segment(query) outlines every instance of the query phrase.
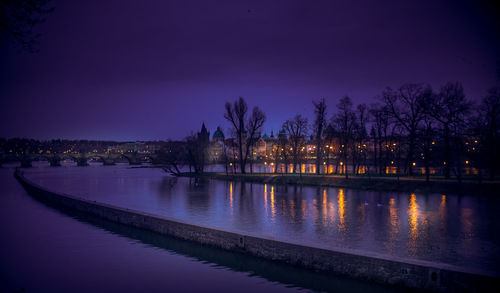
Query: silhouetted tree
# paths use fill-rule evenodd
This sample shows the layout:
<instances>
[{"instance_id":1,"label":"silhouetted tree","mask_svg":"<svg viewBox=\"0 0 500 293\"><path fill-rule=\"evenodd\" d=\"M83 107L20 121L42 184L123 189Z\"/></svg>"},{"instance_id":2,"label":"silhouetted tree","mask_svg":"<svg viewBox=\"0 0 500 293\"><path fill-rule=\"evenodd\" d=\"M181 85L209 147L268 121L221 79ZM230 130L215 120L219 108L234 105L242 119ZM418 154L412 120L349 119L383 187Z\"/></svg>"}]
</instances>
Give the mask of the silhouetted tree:
<instances>
[{"instance_id":1,"label":"silhouetted tree","mask_svg":"<svg viewBox=\"0 0 500 293\"><path fill-rule=\"evenodd\" d=\"M157 152L157 162L164 165L164 171L176 176L179 176L183 167L187 164L188 160L187 155L186 142L176 142L174 143L170 143L166 146Z\"/></svg>"},{"instance_id":2,"label":"silhouetted tree","mask_svg":"<svg viewBox=\"0 0 500 293\"><path fill-rule=\"evenodd\" d=\"M225 119L231 123L235 131L239 153L239 160L241 173L246 173L245 169L249 153L251 150L250 146L254 143L257 138L257 135L260 131L266 119L265 115L258 107L254 107L251 115L248 119L246 118L248 109L246 101L241 96L232 106L228 101L225 105L226 111L224 115Z\"/></svg>"},{"instance_id":3,"label":"silhouetted tree","mask_svg":"<svg viewBox=\"0 0 500 293\"><path fill-rule=\"evenodd\" d=\"M452 129L458 130L468 114L471 108L471 102L467 101L461 84L457 82L453 83L449 82L443 86L438 94L429 96L430 98L426 104L429 115L433 118L440 124L441 128L444 147L443 150L444 167L444 173L446 178L450 178L450 170L457 162L452 162L452 141L454 135L458 135L457 133L453 134Z\"/></svg>"},{"instance_id":4,"label":"silhouetted tree","mask_svg":"<svg viewBox=\"0 0 500 293\"><path fill-rule=\"evenodd\" d=\"M336 134L336 131L334 126L332 123L328 123L328 124L324 132L325 149L324 154L326 158L325 161L325 174L328 174L329 172L328 168L330 164L330 157L333 152L334 146L333 148L334 143L334 139Z\"/></svg>"},{"instance_id":5,"label":"silhouetted tree","mask_svg":"<svg viewBox=\"0 0 500 293\"><path fill-rule=\"evenodd\" d=\"M305 137L307 136L308 122L307 118L300 116L302 115L297 115L292 119L287 121L283 124L283 128L287 132L289 139L289 145L291 149L291 155L293 163L293 169L296 174L297 172L297 164L299 164L299 171L301 174L300 164L303 156L302 151L305 146Z\"/></svg>"},{"instance_id":6,"label":"silhouetted tree","mask_svg":"<svg viewBox=\"0 0 500 293\"><path fill-rule=\"evenodd\" d=\"M382 95L382 99L395 122L405 130L408 137L408 149L406 157L407 175L412 176L413 175L412 164L414 159L415 145L417 134L417 130L425 114L425 103L428 99L426 98L433 93L430 86L421 84L405 84L397 90L392 90L391 88L387 88Z\"/></svg>"},{"instance_id":7,"label":"silhouetted tree","mask_svg":"<svg viewBox=\"0 0 500 293\"><path fill-rule=\"evenodd\" d=\"M248 133L248 137L246 143L246 149L247 151L246 153L245 164L248 157L249 153L251 158L251 163L253 163L254 157L253 150L256 143L260 136L260 133L265 122L266 118L265 114L257 107L253 107L252 114L249 118L246 128L246 132ZM251 171L253 174L253 167L251 164Z\"/></svg>"},{"instance_id":8,"label":"silhouetted tree","mask_svg":"<svg viewBox=\"0 0 500 293\"><path fill-rule=\"evenodd\" d=\"M327 106L324 97L318 101L313 101L315 118L313 128L313 132L315 137L316 143L316 174L320 174L320 169L322 157L322 141L324 128L326 127L326 114Z\"/></svg>"},{"instance_id":9,"label":"silhouetted tree","mask_svg":"<svg viewBox=\"0 0 500 293\"><path fill-rule=\"evenodd\" d=\"M336 127L339 134L340 155L342 162L342 166L346 168L344 172L346 180L348 178L348 162L349 158L350 158L348 154L353 144L353 134L356 127L356 119L354 111L352 109L353 105L351 100L348 96L344 96L337 105L337 112L332 118L332 122Z\"/></svg>"},{"instance_id":10,"label":"silhouetted tree","mask_svg":"<svg viewBox=\"0 0 500 293\"><path fill-rule=\"evenodd\" d=\"M282 173L288 173L288 166L290 154L290 145L289 147L287 136L284 130L283 130L279 132L278 141L278 152L280 160L283 164Z\"/></svg>"},{"instance_id":11,"label":"silhouetted tree","mask_svg":"<svg viewBox=\"0 0 500 293\"><path fill-rule=\"evenodd\" d=\"M367 137L366 125L368 118L368 112L366 104L359 104L355 113L356 122L355 124L354 135L355 143L353 147L353 154L355 154L353 161L353 174L359 173L359 167L362 162L366 167L366 163L367 159L366 156L365 141Z\"/></svg>"},{"instance_id":12,"label":"silhouetted tree","mask_svg":"<svg viewBox=\"0 0 500 293\"><path fill-rule=\"evenodd\" d=\"M389 160L390 151L388 153L388 149L390 141L388 140L389 126L390 123L387 108L382 106L379 104L371 104L369 112L371 116L372 128L370 132L370 136L372 137L373 149L373 159L376 169L378 169L378 173L382 175L384 167L386 167Z\"/></svg>"},{"instance_id":13,"label":"silhouetted tree","mask_svg":"<svg viewBox=\"0 0 500 293\"><path fill-rule=\"evenodd\" d=\"M481 134L481 140L482 150L481 157L486 158L490 179L493 180L497 174L497 167L500 162L499 154L500 140L500 129L499 125L500 121L500 88L491 88L484 99L483 99L479 109L482 129Z\"/></svg>"},{"instance_id":14,"label":"silhouetted tree","mask_svg":"<svg viewBox=\"0 0 500 293\"><path fill-rule=\"evenodd\" d=\"M421 125L422 129L419 132L419 139L420 143L418 145L422 155L424 162L426 181L429 182L430 180L430 168L432 160L432 149L434 146L433 142L434 142L436 131L434 127L435 120L431 117L433 116L426 114L428 115L424 115L423 120Z\"/></svg>"}]
</instances>

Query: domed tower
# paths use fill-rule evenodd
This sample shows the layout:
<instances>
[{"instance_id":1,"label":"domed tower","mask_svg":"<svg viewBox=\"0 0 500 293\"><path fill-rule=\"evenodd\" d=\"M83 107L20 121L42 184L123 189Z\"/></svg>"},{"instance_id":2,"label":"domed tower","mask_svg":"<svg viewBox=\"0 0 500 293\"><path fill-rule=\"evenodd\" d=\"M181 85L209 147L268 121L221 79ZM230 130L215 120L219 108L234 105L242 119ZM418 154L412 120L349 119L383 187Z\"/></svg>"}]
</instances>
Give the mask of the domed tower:
<instances>
[{"instance_id":1,"label":"domed tower","mask_svg":"<svg viewBox=\"0 0 500 293\"><path fill-rule=\"evenodd\" d=\"M209 152L211 157L211 161L215 163L219 162L223 159L223 155L225 154L224 148L225 144L225 138L223 133L220 127L217 127L217 130L213 133L212 140L210 143Z\"/></svg>"},{"instance_id":2,"label":"domed tower","mask_svg":"<svg viewBox=\"0 0 500 293\"><path fill-rule=\"evenodd\" d=\"M225 138L223 133L220 127L217 127L217 129L214 133L212 139L214 141L224 141L224 137Z\"/></svg>"}]
</instances>

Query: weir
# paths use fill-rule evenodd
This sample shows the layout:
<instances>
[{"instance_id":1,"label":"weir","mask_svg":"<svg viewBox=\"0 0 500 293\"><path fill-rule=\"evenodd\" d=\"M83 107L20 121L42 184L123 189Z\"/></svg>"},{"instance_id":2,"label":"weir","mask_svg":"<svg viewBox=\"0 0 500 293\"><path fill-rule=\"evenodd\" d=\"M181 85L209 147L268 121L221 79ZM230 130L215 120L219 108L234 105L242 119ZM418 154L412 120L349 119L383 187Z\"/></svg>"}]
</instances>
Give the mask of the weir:
<instances>
[{"instance_id":1,"label":"weir","mask_svg":"<svg viewBox=\"0 0 500 293\"><path fill-rule=\"evenodd\" d=\"M15 176L28 192L41 200L50 202L63 207L73 209L111 221L195 242L214 247L285 263L323 272L382 283L436 291L490 291L500 286L500 276L494 273L469 269L438 263L406 259L347 249L318 247L308 246L261 237L257 235L243 234L231 232L200 225L196 225L169 218L101 203L51 191L32 182L23 175L22 171L16 170Z\"/></svg>"}]
</instances>

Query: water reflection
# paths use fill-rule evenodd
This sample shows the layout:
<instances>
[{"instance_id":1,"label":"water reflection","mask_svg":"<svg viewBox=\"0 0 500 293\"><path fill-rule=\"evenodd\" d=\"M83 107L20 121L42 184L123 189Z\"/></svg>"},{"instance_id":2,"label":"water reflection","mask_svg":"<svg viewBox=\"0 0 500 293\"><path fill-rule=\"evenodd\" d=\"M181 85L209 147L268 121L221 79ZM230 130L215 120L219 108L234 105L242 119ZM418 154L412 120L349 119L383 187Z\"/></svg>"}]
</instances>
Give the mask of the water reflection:
<instances>
[{"instance_id":1,"label":"water reflection","mask_svg":"<svg viewBox=\"0 0 500 293\"><path fill-rule=\"evenodd\" d=\"M200 181L184 178L174 179L154 170L142 169L97 168L87 169L68 168L64 173L53 169L42 172L31 170L27 171L34 181L56 190L103 202L176 218L181 220L238 232L256 234L281 240L321 246L344 247L394 255L495 270L500 270L500 237L493 231L500 223L496 207L500 206L500 198L482 197L447 195L402 194L319 187L285 186L222 181Z\"/></svg>"},{"instance_id":2,"label":"water reflection","mask_svg":"<svg viewBox=\"0 0 500 293\"><path fill-rule=\"evenodd\" d=\"M343 235L346 229L345 222L345 214L344 216L345 210L345 204L344 193L344 189L339 189L338 196L338 210L339 218L338 229Z\"/></svg>"},{"instance_id":3,"label":"water reflection","mask_svg":"<svg viewBox=\"0 0 500 293\"><path fill-rule=\"evenodd\" d=\"M207 191L209 191L209 184L208 180L201 178L190 178L187 187L185 200L187 205L195 205L203 209L208 211L210 209L212 202L211 197L211 193Z\"/></svg>"},{"instance_id":4,"label":"water reflection","mask_svg":"<svg viewBox=\"0 0 500 293\"><path fill-rule=\"evenodd\" d=\"M393 252L396 247L396 241L399 234L400 228L400 222L398 212L398 208L396 205L396 199L391 197L389 201L389 220L390 226L387 247L389 251Z\"/></svg>"},{"instance_id":5,"label":"water reflection","mask_svg":"<svg viewBox=\"0 0 500 293\"><path fill-rule=\"evenodd\" d=\"M327 192L325 188L323 191L322 209L323 219L324 224L325 223L327 223L328 216L327 205L328 201L327 196Z\"/></svg>"},{"instance_id":6,"label":"water reflection","mask_svg":"<svg viewBox=\"0 0 500 293\"><path fill-rule=\"evenodd\" d=\"M418 235L418 222L419 208L418 204L416 200L416 195L411 193L408 211L410 228L410 235L412 239L416 239Z\"/></svg>"},{"instance_id":7,"label":"water reflection","mask_svg":"<svg viewBox=\"0 0 500 293\"><path fill-rule=\"evenodd\" d=\"M463 240L461 243L461 249L465 250L469 249L469 246L471 246L475 237L474 232L473 215L473 211L469 208L463 208L462 210L461 208L460 216L459 220L461 224L461 228L462 232L461 235Z\"/></svg>"},{"instance_id":8,"label":"water reflection","mask_svg":"<svg viewBox=\"0 0 500 293\"><path fill-rule=\"evenodd\" d=\"M234 212L234 208L233 204L234 206L233 191L233 182L230 182L230 184L229 189L230 187L229 196L229 201L230 205L231 217L233 216Z\"/></svg>"},{"instance_id":9,"label":"water reflection","mask_svg":"<svg viewBox=\"0 0 500 293\"><path fill-rule=\"evenodd\" d=\"M270 200L271 212L272 218L271 216L271 221L273 222L275 221L276 213L275 195L274 194L274 186L275 185L271 186Z\"/></svg>"},{"instance_id":10,"label":"water reflection","mask_svg":"<svg viewBox=\"0 0 500 293\"><path fill-rule=\"evenodd\" d=\"M442 195L440 204L439 209L440 227L443 232L446 233L447 227L447 209L446 205L447 199L446 195Z\"/></svg>"},{"instance_id":11,"label":"water reflection","mask_svg":"<svg viewBox=\"0 0 500 293\"><path fill-rule=\"evenodd\" d=\"M418 224L419 208L418 204L416 200L416 194L412 194L410 195L408 211L409 230L409 234L408 249L410 254L414 256L415 254L416 256L416 245L418 234Z\"/></svg>"},{"instance_id":12,"label":"water reflection","mask_svg":"<svg viewBox=\"0 0 500 293\"><path fill-rule=\"evenodd\" d=\"M268 197L267 192L267 184L264 184L264 202L265 214L267 218L268 216L268 202L267 195Z\"/></svg>"},{"instance_id":13,"label":"water reflection","mask_svg":"<svg viewBox=\"0 0 500 293\"><path fill-rule=\"evenodd\" d=\"M207 288L216 288L222 292L232 292L245 286L243 291L277 292L290 291L339 292L401 292L403 290L345 278L322 274L262 259L212 248L104 220L74 210L57 207L48 207L29 198L14 180L11 172L2 172L3 189L13 196L1 196L0 205L8 210L1 219L11 221L9 225L0 226L3 235L7 235L2 241L2 272L3 282L0 292L22 292L21 287L36 288L41 292L86 292L90 291L103 292L146 292L165 291L165 288L174 288L169 291L192 292L202 291ZM90 290L88 286L74 286L87 279L108 281L104 282L93 282ZM50 257L50 263L33 261L28 255L33 254L36 260L44 255L57 257ZM75 264L71 270L67 270L67 261L70 257ZM237 280L221 284L220 280L228 279ZM36 214L35 218L25 218L25 214ZM103 274L103 266L111 272ZM60 236L61 229L65 231L65 237ZM102 270L88 270L98 266ZM67 282L60 283L61 275ZM189 272L184 277L181 272ZM59 209L54 213L53 208Z\"/></svg>"}]
</instances>

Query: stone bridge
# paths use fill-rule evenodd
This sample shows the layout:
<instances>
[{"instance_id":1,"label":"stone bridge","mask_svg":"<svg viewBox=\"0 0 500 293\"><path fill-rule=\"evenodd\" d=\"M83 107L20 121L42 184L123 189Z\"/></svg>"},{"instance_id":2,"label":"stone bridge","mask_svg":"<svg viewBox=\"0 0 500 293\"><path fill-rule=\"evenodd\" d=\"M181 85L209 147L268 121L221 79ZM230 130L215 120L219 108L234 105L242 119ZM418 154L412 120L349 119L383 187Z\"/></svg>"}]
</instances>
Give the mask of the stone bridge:
<instances>
[{"instance_id":1,"label":"stone bridge","mask_svg":"<svg viewBox=\"0 0 500 293\"><path fill-rule=\"evenodd\" d=\"M130 152L124 153L85 153L69 154L65 153L43 154L0 154L0 168L3 162L20 162L22 167L31 167L33 161L48 161L52 167L61 166L61 161L66 160L71 160L77 163L77 166L87 166L89 161L96 161L101 162L105 165L113 165L118 162L122 161L126 161L131 165L139 165L145 162L153 162L158 155L149 153Z\"/></svg>"}]
</instances>

